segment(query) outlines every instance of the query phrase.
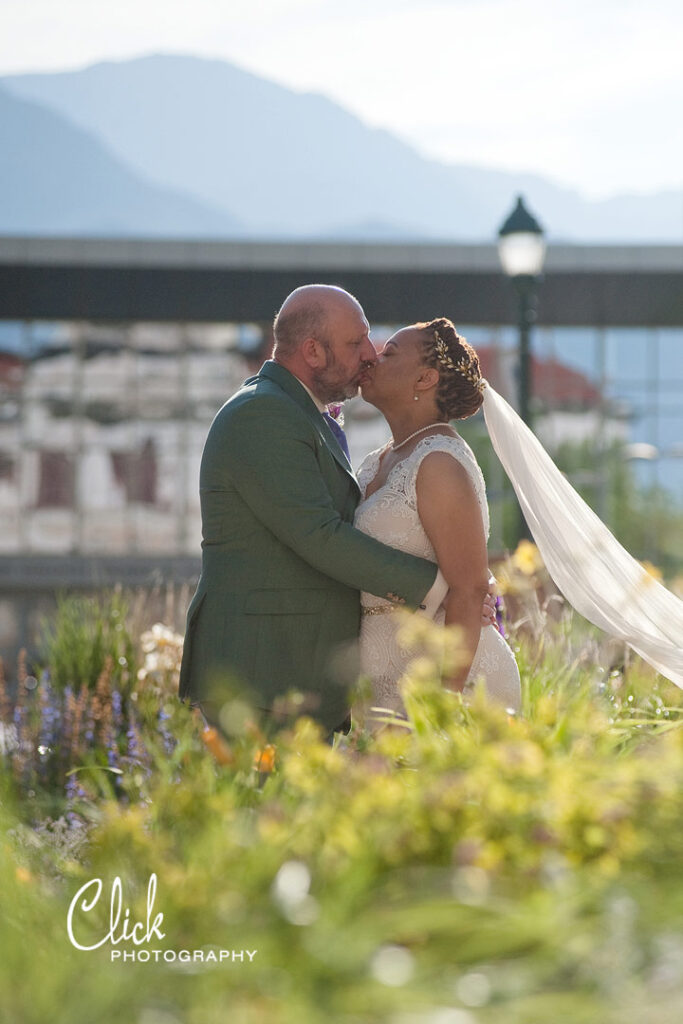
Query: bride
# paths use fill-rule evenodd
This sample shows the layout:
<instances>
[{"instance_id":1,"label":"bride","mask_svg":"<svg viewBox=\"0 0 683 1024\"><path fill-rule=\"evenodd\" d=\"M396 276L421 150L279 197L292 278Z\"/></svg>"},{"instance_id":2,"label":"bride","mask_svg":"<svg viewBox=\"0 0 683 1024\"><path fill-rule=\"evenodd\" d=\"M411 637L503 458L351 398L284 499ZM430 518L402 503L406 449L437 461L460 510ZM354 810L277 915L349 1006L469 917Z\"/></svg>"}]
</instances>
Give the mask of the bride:
<instances>
[{"instance_id":1,"label":"bride","mask_svg":"<svg viewBox=\"0 0 683 1024\"><path fill-rule=\"evenodd\" d=\"M520 704L520 678L512 653L496 629L480 627L479 612L486 579L486 544L489 522L483 477L471 450L448 422L472 416L482 405L490 440L513 486L548 573L571 606L592 623L630 647L665 677L683 689L683 602L656 581L621 545L558 470L535 436L503 398L482 377L476 353L456 331L451 321L442 318L404 328L391 337L361 380L362 396L383 412L393 432L392 441L363 460L358 476L363 498L356 511L355 526L383 542L437 562L445 579L444 599L434 621L461 627L462 667L446 684L463 691L482 678L492 699L516 710ZM402 706L398 685L412 655L401 647L392 604L366 593L362 594L361 660L364 673L372 679L374 704L401 712Z\"/></svg>"},{"instance_id":2,"label":"bride","mask_svg":"<svg viewBox=\"0 0 683 1024\"><path fill-rule=\"evenodd\" d=\"M361 380L361 395L383 413L394 435L385 447L369 454L357 472L362 496L353 524L365 533L406 552L437 562L449 589L434 619L438 624L458 626L462 658L458 668L445 685L459 691L470 689L481 678L491 699L517 711L521 702L519 672L512 652L496 628L481 626L480 608L488 587L487 545L489 519L484 480L471 449L449 423L473 415L482 405L484 386L476 353L448 320L443 318L401 329L387 341L375 365L367 369ZM374 705L400 713L404 712L398 684L413 654L401 646L395 604L363 592L360 642L362 672L372 680Z\"/></svg>"}]
</instances>

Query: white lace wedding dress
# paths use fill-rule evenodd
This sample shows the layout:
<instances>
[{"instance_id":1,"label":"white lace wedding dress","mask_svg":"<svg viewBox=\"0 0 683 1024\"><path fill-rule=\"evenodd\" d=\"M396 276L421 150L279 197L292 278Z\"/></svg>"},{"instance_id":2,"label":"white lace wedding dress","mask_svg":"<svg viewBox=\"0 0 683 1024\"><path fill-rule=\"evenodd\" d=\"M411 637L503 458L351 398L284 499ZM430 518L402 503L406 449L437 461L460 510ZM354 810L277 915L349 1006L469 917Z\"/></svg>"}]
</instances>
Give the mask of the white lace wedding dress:
<instances>
[{"instance_id":1,"label":"white lace wedding dress","mask_svg":"<svg viewBox=\"0 0 683 1024\"><path fill-rule=\"evenodd\" d=\"M366 498L366 490L377 473L384 448L372 452L364 460L357 475L363 496L355 515L355 526L367 534L393 547L436 562L435 552L422 526L417 509L416 480L421 461L433 451L447 452L466 468L473 483L480 508L486 537L489 533L489 516L483 476L471 449L460 436L433 435L423 438L407 456L393 467L385 484ZM397 615L388 613L362 614L360 646L362 672L373 682L372 705L393 710L400 714L404 711L398 684L415 652L402 648L397 638ZM465 687L465 693L481 678L491 699L506 707L518 710L520 706L520 676L512 651L496 628L490 626L482 628L479 642ZM361 593L362 608L395 607L388 601L367 593ZM443 606L437 611L434 621L443 626L445 613Z\"/></svg>"}]
</instances>

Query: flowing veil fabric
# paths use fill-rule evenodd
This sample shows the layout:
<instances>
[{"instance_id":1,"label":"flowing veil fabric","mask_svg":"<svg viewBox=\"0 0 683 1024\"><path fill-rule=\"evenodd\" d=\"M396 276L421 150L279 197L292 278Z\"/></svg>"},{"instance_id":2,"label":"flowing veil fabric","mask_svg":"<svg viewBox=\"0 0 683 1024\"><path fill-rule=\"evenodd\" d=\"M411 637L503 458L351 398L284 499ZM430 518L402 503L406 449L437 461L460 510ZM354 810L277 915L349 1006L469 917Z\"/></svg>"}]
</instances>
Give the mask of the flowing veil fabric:
<instances>
[{"instance_id":1,"label":"flowing veil fabric","mask_svg":"<svg viewBox=\"0 0 683 1024\"><path fill-rule=\"evenodd\" d=\"M550 575L569 603L584 617L611 635L627 643L659 672L683 689L683 602L655 580L621 545L560 472L533 433L504 399L487 384L484 391L483 411L492 444L514 488L531 532Z\"/></svg>"}]
</instances>

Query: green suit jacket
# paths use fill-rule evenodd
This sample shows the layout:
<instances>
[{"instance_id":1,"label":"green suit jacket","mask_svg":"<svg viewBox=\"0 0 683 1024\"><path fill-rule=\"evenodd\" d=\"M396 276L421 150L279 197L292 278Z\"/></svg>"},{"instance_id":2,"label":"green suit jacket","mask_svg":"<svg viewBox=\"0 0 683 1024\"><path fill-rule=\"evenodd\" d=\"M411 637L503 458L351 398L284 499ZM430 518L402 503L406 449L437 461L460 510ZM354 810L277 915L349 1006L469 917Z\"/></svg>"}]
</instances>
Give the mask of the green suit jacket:
<instances>
[{"instance_id":1,"label":"green suit jacket","mask_svg":"<svg viewBox=\"0 0 683 1024\"><path fill-rule=\"evenodd\" d=\"M356 647L360 617L360 589L384 597L395 595L411 607L419 605L435 580L436 565L386 546L355 529L352 524L360 492L351 467L325 420L299 381L280 364L269 360L219 411L209 430L200 468L200 492L203 532L201 577L189 608L180 678L180 697L198 701L218 698L224 681L241 681L257 707L268 710L277 697L295 689L307 695L306 710L330 730L341 723L348 711L348 687L358 676Z\"/></svg>"}]
</instances>

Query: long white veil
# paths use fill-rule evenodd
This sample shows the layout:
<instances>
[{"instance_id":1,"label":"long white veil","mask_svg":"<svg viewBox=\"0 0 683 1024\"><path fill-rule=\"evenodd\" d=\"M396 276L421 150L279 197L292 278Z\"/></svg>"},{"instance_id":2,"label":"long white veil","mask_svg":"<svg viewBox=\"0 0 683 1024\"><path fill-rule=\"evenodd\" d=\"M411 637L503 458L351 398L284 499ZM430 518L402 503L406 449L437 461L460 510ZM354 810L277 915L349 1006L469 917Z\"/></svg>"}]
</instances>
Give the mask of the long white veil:
<instances>
[{"instance_id":1,"label":"long white veil","mask_svg":"<svg viewBox=\"0 0 683 1024\"><path fill-rule=\"evenodd\" d=\"M492 444L514 488L531 532L550 575L565 598L580 614L609 634L627 643L659 672L683 689L683 602L655 580L621 545L560 472L535 436L508 403L487 382L484 392L483 411Z\"/></svg>"}]
</instances>

